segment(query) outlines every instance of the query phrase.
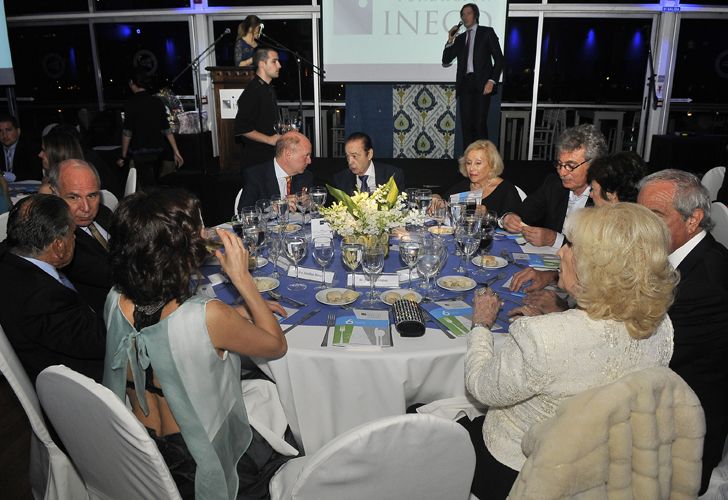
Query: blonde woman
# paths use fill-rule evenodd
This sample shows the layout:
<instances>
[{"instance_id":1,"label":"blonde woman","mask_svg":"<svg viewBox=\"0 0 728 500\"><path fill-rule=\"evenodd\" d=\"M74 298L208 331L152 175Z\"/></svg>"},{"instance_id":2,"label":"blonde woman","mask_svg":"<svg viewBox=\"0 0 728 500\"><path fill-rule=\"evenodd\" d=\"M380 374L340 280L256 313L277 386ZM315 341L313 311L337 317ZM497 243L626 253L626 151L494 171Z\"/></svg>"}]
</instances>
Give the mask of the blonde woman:
<instances>
[{"instance_id":1,"label":"blonde woman","mask_svg":"<svg viewBox=\"0 0 728 500\"><path fill-rule=\"evenodd\" d=\"M480 498L505 498L526 458L521 449L521 439L530 426L552 417L563 400L588 389L607 384L626 374L649 367L669 365L673 350L673 328L666 311L672 303L679 276L669 264L670 233L664 223L648 209L629 202L597 208L585 208L568 219L565 230L569 243L560 249L561 264L559 284L575 298L578 307L567 311L517 319L510 327L510 334L500 350L494 351L491 330L501 301L489 291L478 292L474 301L473 328L468 340L466 359L466 387L477 400L489 407L486 416L471 422L482 432L473 432L475 449L480 449L472 491Z\"/></svg>"},{"instance_id":2,"label":"blonde woman","mask_svg":"<svg viewBox=\"0 0 728 500\"><path fill-rule=\"evenodd\" d=\"M235 66L250 66L252 63L253 55L258 44L258 40L262 31L260 27L262 23L261 19L254 15L249 15L238 25L236 42L234 48L234 54Z\"/></svg>"}]
</instances>

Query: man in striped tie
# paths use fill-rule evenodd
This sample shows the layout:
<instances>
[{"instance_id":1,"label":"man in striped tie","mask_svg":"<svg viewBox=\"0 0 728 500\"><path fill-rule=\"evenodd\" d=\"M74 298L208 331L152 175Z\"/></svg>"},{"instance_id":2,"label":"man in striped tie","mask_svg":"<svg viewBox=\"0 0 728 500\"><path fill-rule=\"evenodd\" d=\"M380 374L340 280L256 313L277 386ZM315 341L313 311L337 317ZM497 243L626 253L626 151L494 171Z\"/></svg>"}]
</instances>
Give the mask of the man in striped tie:
<instances>
[{"instance_id":1,"label":"man in striped tie","mask_svg":"<svg viewBox=\"0 0 728 500\"><path fill-rule=\"evenodd\" d=\"M400 168L377 161L373 161L374 151L371 138L364 132L354 132L345 140L345 148L346 160L349 168L336 173L333 179L333 186L351 195L356 191L367 192L373 192L378 185L385 184L392 175L399 189L404 191L405 185L404 171Z\"/></svg>"},{"instance_id":2,"label":"man in striped tie","mask_svg":"<svg viewBox=\"0 0 728 500\"><path fill-rule=\"evenodd\" d=\"M91 164L82 160L73 159L62 162L49 171L49 183L54 193L65 200L70 210L76 226L76 250L73 260L63 269L79 292L97 313L102 314L106 296L111 287L111 271L108 250L109 229L113 212L101 204L100 183L98 173Z\"/></svg>"}]
</instances>

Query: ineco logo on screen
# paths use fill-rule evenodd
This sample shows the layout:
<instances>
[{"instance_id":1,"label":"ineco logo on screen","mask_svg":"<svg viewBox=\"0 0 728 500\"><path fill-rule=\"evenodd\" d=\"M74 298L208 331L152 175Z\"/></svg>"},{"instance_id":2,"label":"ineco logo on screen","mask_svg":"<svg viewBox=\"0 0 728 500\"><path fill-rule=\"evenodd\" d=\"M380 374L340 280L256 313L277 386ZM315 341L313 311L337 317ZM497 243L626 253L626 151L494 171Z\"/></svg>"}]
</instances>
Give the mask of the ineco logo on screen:
<instances>
[{"instance_id":1,"label":"ineco logo on screen","mask_svg":"<svg viewBox=\"0 0 728 500\"><path fill-rule=\"evenodd\" d=\"M459 10L448 10L443 14L438 10L416 10L412 11L392 10L384 10L384 34L393 36L400 35L422 34L427 35L439 35L447 31L455 24L459 21Z\"/></svg>"}]
</instances>

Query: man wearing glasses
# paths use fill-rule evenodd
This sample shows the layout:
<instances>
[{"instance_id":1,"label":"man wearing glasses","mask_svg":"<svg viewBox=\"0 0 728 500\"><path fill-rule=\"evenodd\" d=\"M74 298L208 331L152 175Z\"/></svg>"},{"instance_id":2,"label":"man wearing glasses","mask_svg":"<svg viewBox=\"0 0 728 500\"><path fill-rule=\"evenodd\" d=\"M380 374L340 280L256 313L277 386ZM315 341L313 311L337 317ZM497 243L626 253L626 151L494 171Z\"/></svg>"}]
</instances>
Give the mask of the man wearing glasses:
<instances>
[{"instance_id":1,"label":"man wearing glasses","mask_svg":"<svg viewBox=\"0 0 728 500\"><path fill-rule=\"evenodd\" d=\"M556 145L557 160L554 164L557 175L549 175L539 189L525 199L519 213L505 213L498 222L501 227L512 233L521 233L528 242L536 246L550 246L557 249L564 243L564 237L561 232L565 218L570 214L592 204L587 174L589 166L594 159L604 156L608 151L604 135L594 125L580 125L564 130Z\"/></svg>"}]
</instances>

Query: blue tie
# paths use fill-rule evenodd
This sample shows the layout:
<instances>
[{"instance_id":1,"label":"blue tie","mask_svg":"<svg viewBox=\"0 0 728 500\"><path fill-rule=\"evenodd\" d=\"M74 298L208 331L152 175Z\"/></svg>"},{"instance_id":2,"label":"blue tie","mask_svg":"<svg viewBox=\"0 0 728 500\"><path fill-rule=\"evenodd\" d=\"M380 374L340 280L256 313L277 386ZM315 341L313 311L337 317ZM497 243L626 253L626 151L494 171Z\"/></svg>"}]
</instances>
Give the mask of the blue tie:
<instances>
[{"instance_id":1,"label":"blue tie","mask_svg":"<svg viewBox=\"0 0 728 500\"><path fill-rule=\"evenodd\" d=\"M369 192L369 188L367 182L369 176L367 175L361 175L363 176L359 176L359 179L361 184L360 191L364 193L368 193Z\"/></svg>"},{"instance_id":2,"label":"blue tie","mask_svg":"<svg viewBox=\"0 0 728 500\"><path fill-rule=\"evenodd\" d=\"M76 291L75 287L69 279L64 274L59 272L59 280L63 285L72 290Z\"/></svg>"}]
</instances>

